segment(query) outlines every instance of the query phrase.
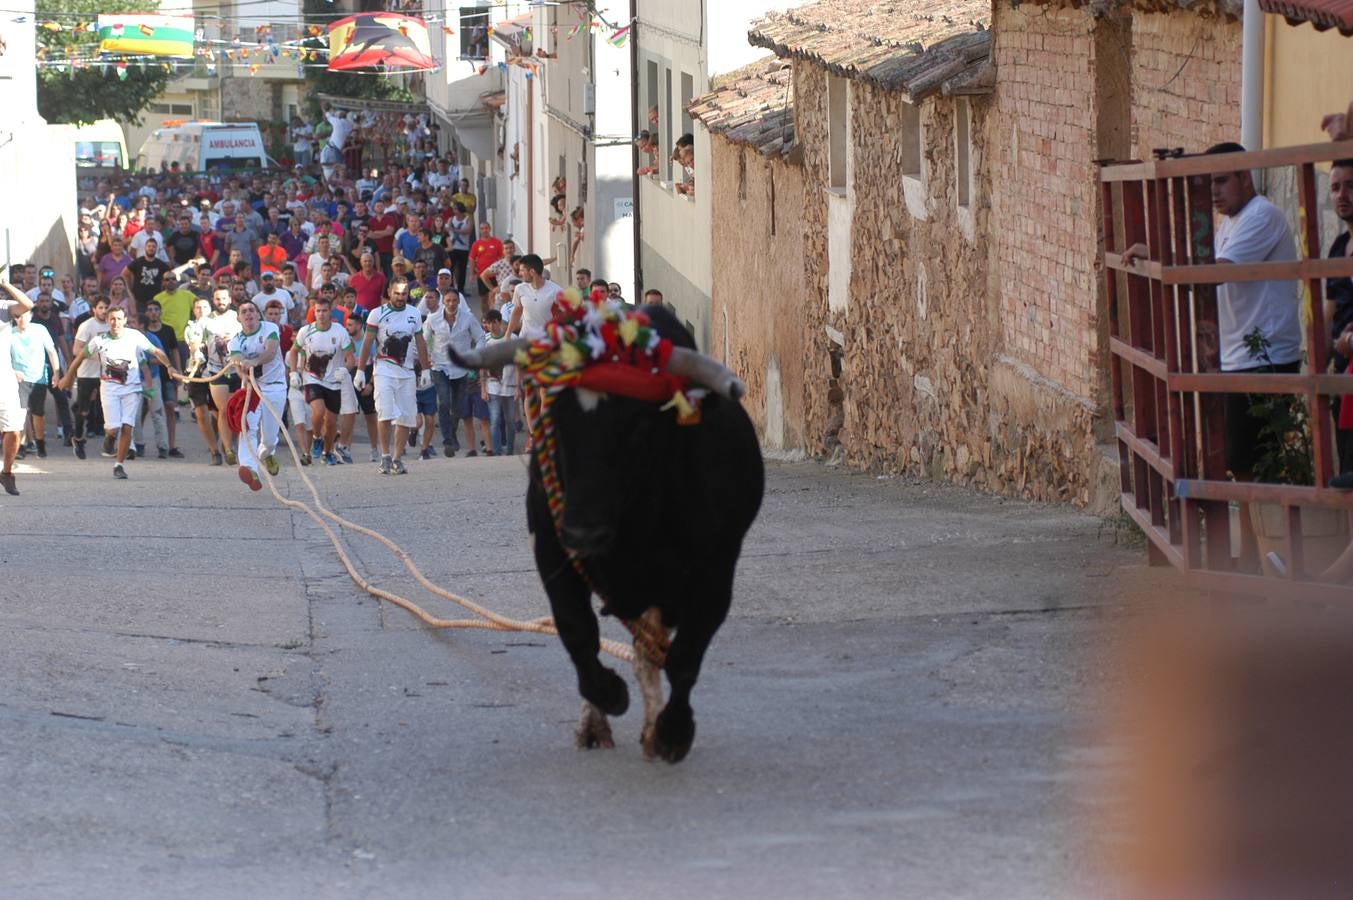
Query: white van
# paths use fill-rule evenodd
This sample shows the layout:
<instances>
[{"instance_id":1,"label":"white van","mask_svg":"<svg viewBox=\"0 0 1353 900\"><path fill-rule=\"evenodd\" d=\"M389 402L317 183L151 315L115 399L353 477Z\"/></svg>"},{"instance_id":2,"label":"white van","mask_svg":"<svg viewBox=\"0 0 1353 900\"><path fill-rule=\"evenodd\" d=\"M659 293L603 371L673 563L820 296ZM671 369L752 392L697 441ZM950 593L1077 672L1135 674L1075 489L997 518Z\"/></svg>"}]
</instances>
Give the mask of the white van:
<instances>
[{"instance_id":1,"label":"white van","mask_svg":"<svg viewBox=\"0 0 1353 900\"><path fill-rule=\"evenodd\" d=\"M138 170L163 171L177 163L180 171L191 172L246 168L265 169L276 164L266 155L263 139L256 123L235 123L194 122L158 128L148 137L138 153L136 164Z\"/></svg>"},{"instance_id":2,"label":"white van","mask_svg":"<svg viewBox=\"0 0 1353 900\"><path fill-rule=\"evenodd\" d=\"M130 165L122 126L113 119L101 119L89 124L72 128L72 140L74 144L76 165L79 175L102 175L124 170Z\"/></svg>"}]
</instances>

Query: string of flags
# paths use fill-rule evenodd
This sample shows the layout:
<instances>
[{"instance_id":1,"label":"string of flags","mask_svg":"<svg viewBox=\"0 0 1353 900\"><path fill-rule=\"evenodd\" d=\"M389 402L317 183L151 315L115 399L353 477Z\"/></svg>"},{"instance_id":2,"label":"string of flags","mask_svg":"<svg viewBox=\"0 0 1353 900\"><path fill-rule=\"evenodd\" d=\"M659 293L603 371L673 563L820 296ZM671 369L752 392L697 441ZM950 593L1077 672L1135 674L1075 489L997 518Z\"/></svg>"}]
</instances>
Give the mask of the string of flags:
<instances>
[{"instance_id":1,"label":"string of flags","mask_svg":"<svg viewBox=\"0 0 1353 900\"><path fill-rule=\"evenodd\" d=\"M254 29L254 42L207 38L206 29L196 26L192 15L129 14L99 15L96 21L79 20L66 23L54 19L35 22L37 28L50 33L88 34L97 37L97 42L63 47L38 46L35 56L38 67L66 69L72 74L83 69L111 70L124 80L132 64L143 71L157 65L169 72L191 70L204 63L210 75L221 62L244 64L252 77L265 65L294 61L299 75L305 68L325 68L336 71L438 70L441 64L433 57L428 35L428 19L387 12L353 14L323 25L258 24ZM549 25L549 33L569 40L584 34L610 32L606 42L617 49L626 46L633 23L617 27L589 9L576 26ZM526 69L528 78L538 73L538 64L530 57L518 56L497 64L502 70L512 64ZM470 58L471 67L480 75L487 71L488 63ZM528 26L521 31L525 43L532 43L532 29ZM449 37L457 34L450 24L441 24L442 32ZM491 38L498 29L490 23L483 33Z\"/></svg>"}]
</instances>

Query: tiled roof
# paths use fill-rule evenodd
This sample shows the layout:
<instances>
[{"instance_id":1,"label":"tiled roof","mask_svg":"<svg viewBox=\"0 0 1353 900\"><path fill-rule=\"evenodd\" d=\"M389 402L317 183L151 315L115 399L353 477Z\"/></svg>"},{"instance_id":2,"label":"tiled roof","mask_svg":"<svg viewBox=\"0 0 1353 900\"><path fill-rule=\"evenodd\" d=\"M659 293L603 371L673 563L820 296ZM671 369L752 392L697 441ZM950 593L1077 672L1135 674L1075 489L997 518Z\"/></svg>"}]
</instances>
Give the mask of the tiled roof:
<instances>
[{"instance_id":1,"label":"tiled roof","mask_svg":"<svg viewBox=\"0 0 1353 900\"><path fill-rule=\"evenodd\" d=\"M914 0L820 0L805 6L770 15L753 24L748 36L751 44L768 48L781 57L805 58L819 63L834 73L875 83L883 87L904 92L912 102L940 90L946 82L986 63L990 50L991 0L935 0L927 4Z\"/></svg>"},{"instance_id":2,"label":"tiled roof","mask_svg":"<svg viewBox=\"0 0 1353 900\"><path fill-rule=\"evenodd\" d=\"M1353 36L1353 0L1259 0L1259 7L1266 12L1284 16L1290 24L1309 22L1318 30L1336 28L1345 36Z\"/></svg>"},{"instance_id":3,"label":"tiled roof","mask_svg":"<svg viewBox=\"0 0 1353 900\"><path fill-rule=\"evenodd\" d=\"M787 155L794 147L793 82L791 65L773 57L724 76L714 90L692 101L688 109L693 118L700 120L710 131L732 142L749 146L766 156Z\"/></svg>"}]
</instances>

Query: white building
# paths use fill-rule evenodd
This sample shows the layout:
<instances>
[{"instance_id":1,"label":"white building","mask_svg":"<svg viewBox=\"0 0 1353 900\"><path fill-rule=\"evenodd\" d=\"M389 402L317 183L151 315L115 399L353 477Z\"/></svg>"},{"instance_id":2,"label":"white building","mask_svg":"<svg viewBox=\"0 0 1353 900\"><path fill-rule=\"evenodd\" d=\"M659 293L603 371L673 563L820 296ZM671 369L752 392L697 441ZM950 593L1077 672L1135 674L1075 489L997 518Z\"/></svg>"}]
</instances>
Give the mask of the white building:
<instances>
[{"instance_id":1,"label":"white building","mask_svg":"<svg viewBox=\"0 0 1353 900\"><path fill-rule=\"evenodd\" d=\"M74 273L74 237L77 223L76 178L73 129L67 126L49 126L37 111L34 16L34 0L16 0L0 19L0 108L6 112L0 124L0 184L5 185L5 201L0 207L0 262L7 277L10 263L27 262L52 265L59 274Z\"/></svg>"},{"instance_id":2,"label":"white building","mask_svg":"<svg viewBox=\"0 0 1353 900\"><path fill-rule=\"evenodd\" d=\"M424 6L433 58L443 61L442 70L425 74L424 91L430 110L441 127L441 151L454 150L463 176L469 180L478 199L476 219L488 221L501 233L497 193L498 149L494 133L495 110L501 101L505 78L506 53L502 45L490 40L490 31L506 19L510 6L488 0L463 0L450 6L445 0L428 0Z\"/></svg>"},{"instance_id":3,"label":"white building","mask_svg":"<svg viewBox=\"0 0 1353 900\"><path fill-rule=\"evenodd\" d=\"M649 111L656 106L658 119L658 174L638 179L639 280L643 289L661 289L665 299L693 334L702 350L708 346L712 283L711 202L699 175L710 167L710 141L708 132L694 123L686 110L691 100L710 91L711 81L767 55L764 50L748 45L747 34L751 23L769 11L797 7L803 0L740 0L736 3L713 0L637 0L637 19L634 29L639 80L638 129L650 130ZM685 174L671 159L674 145L683 134L692 134L695 142L694 196L676 191Z\"/></svg>"},{"instance_id":4,"label":"white building","mask_svg":"<svg viewBox=\"0 0 1353 900\"><path fill-rule=\"evenodd\" d=\"M568 282L579 267L589 269L594 275L620 284L625 298L635 298L634 264L631 50L626 32L616 35L629 24L629 2L599 0L593 13L581 5L543 5L535 8L532 32L540 66L539 105L533 116L535 132L530 143L532 156L532 247L543 256L557 258L549 268L555 281ZM553 184L563 178L564 226L551 227ZM580 243L567 214L581 206L585 222Z\"/></svg>"},{"instance_id":5,"label":"white building","mask_svg":"<svg viewBox=\"0 0 1353 900\"><path fill-rule=\"evenodd\" d=\"M494 221L500 236L513 238L524 253L539 253L543 256L551 255L547 220L543 210L537 210L538 181L544 168L539 165L540 148L535 139L534 119L543 108L543 79L537 77L541 66L534 56L534 14L528 12L498 24L491 38L504 52L504 95L497 107L494 136L496 146L501 149L497 167L496 190L497 209ZM533 222L539 222L544 228L533 228Z\"/></svg>"}]
</instances>

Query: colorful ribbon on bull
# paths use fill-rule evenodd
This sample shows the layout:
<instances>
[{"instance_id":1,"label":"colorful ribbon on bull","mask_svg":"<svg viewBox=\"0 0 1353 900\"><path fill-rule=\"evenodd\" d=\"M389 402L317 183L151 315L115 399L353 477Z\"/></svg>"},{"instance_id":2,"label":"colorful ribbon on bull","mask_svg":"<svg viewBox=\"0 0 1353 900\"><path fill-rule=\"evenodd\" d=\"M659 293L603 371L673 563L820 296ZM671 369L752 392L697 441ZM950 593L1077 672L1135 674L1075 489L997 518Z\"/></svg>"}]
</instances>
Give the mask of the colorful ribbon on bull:
<instances>
[{"instance_id":1,"label":"colorful ribbon on bull","mask_svg":"<svg viewBox=\"0 0 1353 900\"><path fill-rule=\"evenodd\" d=\"M557 441L552 407L559 393L568 388L583 388L653 402L667 401L661 409L676 408L679 417L692 418L698 412L687 394L687 381L666 371L673 347L671 340L659 336L646 314L597 298L557 304L554 318L546 326L547 337L533 341L528 350L519 352L516 361L524 385L532 445L551 518L557 534L563 534L564 494L557 470ZM638 648L659 669L665 664L669 641L664 631L645 620L622 620ZM605 604L606 600L589 578L581 560L564 544L565 551L575 571Z\"/></svg>"}]
</instances>

